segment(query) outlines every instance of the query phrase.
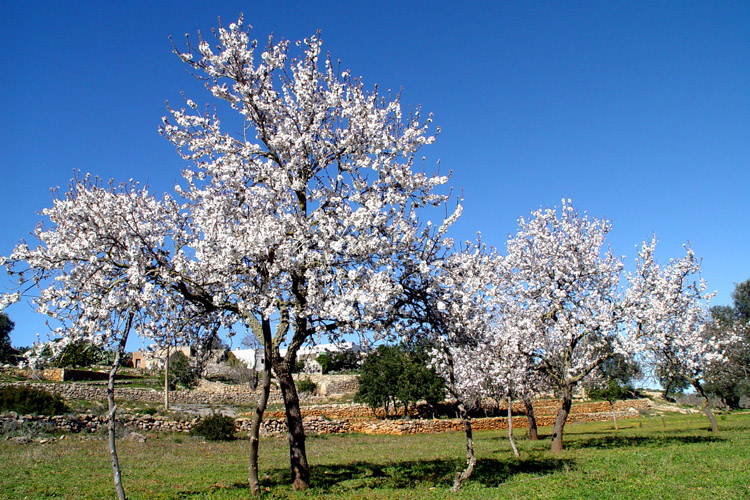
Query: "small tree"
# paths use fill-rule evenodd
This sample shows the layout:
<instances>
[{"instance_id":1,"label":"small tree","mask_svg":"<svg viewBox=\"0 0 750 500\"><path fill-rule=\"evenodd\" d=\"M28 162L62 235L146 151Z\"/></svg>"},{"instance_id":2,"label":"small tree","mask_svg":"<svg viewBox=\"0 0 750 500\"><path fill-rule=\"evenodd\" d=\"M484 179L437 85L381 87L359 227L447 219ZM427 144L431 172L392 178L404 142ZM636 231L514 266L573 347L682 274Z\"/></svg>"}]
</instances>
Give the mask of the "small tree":
<instances>
[{"instance_id":1,"label":"small tree","mask_svg":"<svg viewBox=\"0 0 750 500\"><path fill-rule=\"evenodd\" d=\"M424 334L432 347L432 365L445 382L448 393L455 401L463 425L466 442L466 467L456 473L451 491L458 491L462 483L472 475L476 464L474 449L473 432L469 410L479 406L481 398L497 392L503 381L499 382L502 363L498 349L506 332L496 329L498 316L498 271L500 261L495 251L479 243L445 256L436 264L433 274L427 278L417 293L423 297L424 306L416 315L426 327Z\"/></svg>"},{"instance_id":2,"label":"small tree","mask_svg":"<svg viewBox=\"0 0 750 500\"><path fill-rule=\"evenodd\" d=\"M316 361L321 367L322 373L325 374L345 371L350 370L356 370L359 366L361 359L359 353L348 351L344 352L324 352L317 356Z\"/></svg>"},{"instance_id":3,"label":"small tree","mask_svg":"<svg viewBox=\"0 0 750 500\"><path fill-rule=\"evenodd\" d=\"M17 352L11 345L10 333L14 327L14 323L4 312L0 312L0 364L5 363L10 363Z\"/></svg>"},{"instance_id":4,"label":"small tree","mask_svg":"<svg viewBox=\"0 0 750 500\"><path fill-rule=\"evenodd\" d=\"M420 400L425 400L432 405L443 399L445 387L443 382L432 369L427 367L425 356L401 345L392 346L382 345L367 356L361 364L358 391L355 397L356 401L366 403L373 409L383 407L387 418L391 408L396 412L399 403L404 407L404 415L407 415L410 406Z\"/></svg>"},{"instance_id":5,"label":"small tree","mask_svg":"<svg viewBox=\"0 0 750 500\"><path fill-rule=\"evenodd\" d=\"M532 213L530 219L519 218L519 231L507 241L504 278L511 301L508 324L514 325L512 334L519 339L519 349L544 376L561 397L561 407L557 415L552 432L551 451L557 453L563 451L563 432L571 407L574 388L617 351L625 351L620 332L629 326L629 312L619 288L623 263L605 248L605 239L612 226L609 222L580 214L567 200L563 200L561 208L541 209Z\"/></svg>"},{"instance_id":6,"label":"small tree","mask_svg":"<svg viewBox=\"0 0 750 500\"><path fill-rule=\"evenodd\" d=\"M314 393L317 389L317 384L308 377L298 379L296 383L297 387L297 391L300 393L306 393L310 394Z\"/></svg>"},{"instance_id":7,"label":"small tree","mask_svg":"<svg viewBox=\"0 0 750 500\"><path fill-rule=\"evenodd\" d=\"M418 343L405 346L406 357L403 369L403 382L397 394L398 399L404 404L405 410L412 404L416 404L419 400L423 400L434 409L437 403L444 400L446 392L445 382L436 372L434 368L429 366L431 362L429 352L430 346Z\"/></svg>"},{"instance_id":8,"label":"small tree","mask_svg":"<svg viewBox=\"0 0 750 500\"><path fill-rule=\"evenodd\" d=\"M640 375L640 367L635 363L630 361L620 354L615 354L598 368L599 372L593 379L593 380L583 384L588 396L593 399L601 399L605 400L609 403L615 429L618 430L618 425L616 415L614 408L614 402L631 397L633 397L635 391L629 382Z\"/></svg>"},{"instance_id":9,"label":"small tree","mask_svg":"<svg viewBox=\"0 0 750 500\"><path fill-rule=\"evenodd\" d=\"M54 360L53 366L60 367L88 367L96 365L111 365L115 355L115 353L104 348L87 341L79 341L67 345Z\"/></svg>"},{"instance_id":10,"label":"small tree","mask_svg":"<svg viewBox=\"0 0 750 500\"><path fill-rule=\"evenodd\" d=\"M712 365L724 363L727 351L740 339L733 331L719 331L709 328L710 323L707 303L712 295L705 292L706 286L700 275L700 264L691 248L685 245L686 255L680 259L672 259L667 265L659 266L653 256L655 244L655 238L650 245L644 244L639 254L637 273L631 279L631 289L639 296L633 300L633 307L638 311L635 317L637 328L632 341L638 344L652 370L665 377L688 380L703 400L703 408L714 432L718 432L718 426L710 406L702 381Z\"/></svg>"},{"instance_id":11,"label":"small tree","mask_svg":"<svg viewBox=\"0 0 750 500\"><path fill-rule=\"evenodd\" d=\"M704 387L707 392L716 396L730 409L735 409L739 407L741 397L750 395L750 316L750 305L750 280L735 285L732 306L715 306L710 309L711 317L708 329L714 335L719 336L736 335L738 339L725 350L723 363L712 363L706 370Z\"/></svg>"},{"instance_id":12,"label":"small tree","mask_svg":"<svg viewBox=\"0 0 750 500\"><path fill-rule=\"evenodd\" d=\"M382 407L387 418L392 408L395 413L398 402L398 394L401 389L400 385L403 381L404 366L407 360L399 346L380 345L365 358L360 367L360 373L358 377L358 388L354 401L365 403L373 409Z\"/></svg>"},{"instance_id":13,"label":"small tree","mask_svg":"<svg viewBox=\"0 0 750 500\"><path fill-rule=\"evenodd\" d=\"M174 390L178 384L188 389L195 387L198 377L194 365L193 367L190 360L182 351L175 351L169 358L169 374L168 372L170 390Z\"/></svg>"},{"instance_id":14,"label":"small tree","mask_svg":"<svg viewBox=\"0 0 750 500\"><path fill-rule=\"evenodd\" d=\"M733 309L737 320L744 324L750 323L750 279L740 283L735 284L735 288L732 294L733 304Z\"/></svg>"},{"instance_id":15,"label":"small tree","mask_svg":"<svg viewBox=\"0 0 750 500\"><path fill-rule=\"evenodd\" d=\"M691 383L681 375L673 370L672 371L668 365L664 365L654 367L654 376L663 389L662 396L666 401L674 402L675 400L674 395L682 392L691 387Z\"/></svg>"}]
</instances>

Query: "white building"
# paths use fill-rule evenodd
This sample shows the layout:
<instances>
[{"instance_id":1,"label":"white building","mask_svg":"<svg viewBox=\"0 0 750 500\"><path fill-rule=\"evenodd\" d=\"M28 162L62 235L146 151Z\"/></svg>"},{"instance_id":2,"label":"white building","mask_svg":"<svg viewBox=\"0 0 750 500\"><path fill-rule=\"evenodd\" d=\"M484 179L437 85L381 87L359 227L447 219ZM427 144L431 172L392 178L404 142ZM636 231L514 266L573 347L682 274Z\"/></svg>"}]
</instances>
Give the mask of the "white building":
<instances>
[{"instance_id":1,"label":"white building","mask_svg":"<svg viewBox=\"0 0 750 500\"><path fill-rule=\"evenodd\" d=\"M263 365L265 362L263 349L237 349L231 351L232 354L246 365L249 370L262 371Z\"/></svg>"},{"instance_id":2,"label":"white building","mask_svg":"<svg viewBox=\"0 0 750 500\"><path fill-rule=\"evenodd\" d=\"M316 360L319 355L325 353L343 353L347 352L360 353L364 353L368 351L361 345L346 341L334 344L333 343L310 346L305 346L299 349L297 353L297 361L304 362L306 366L305 371L310 372L320 372L321 368ZM246 364L248 368L257 371L261 371L265 362L263 349L238 349L230 352ZM287 351L286 349L280 349L280 355L285 356Z\"/></svg>"}]
</instances>

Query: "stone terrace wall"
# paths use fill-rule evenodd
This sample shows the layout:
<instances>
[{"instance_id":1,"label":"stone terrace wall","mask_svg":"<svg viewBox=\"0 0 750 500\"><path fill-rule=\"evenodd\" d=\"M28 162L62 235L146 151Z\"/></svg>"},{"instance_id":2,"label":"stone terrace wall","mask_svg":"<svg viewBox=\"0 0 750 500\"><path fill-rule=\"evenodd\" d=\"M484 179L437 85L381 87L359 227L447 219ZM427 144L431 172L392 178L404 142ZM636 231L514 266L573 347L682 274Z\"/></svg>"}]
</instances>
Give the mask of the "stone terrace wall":
<instances>
[{"instance_id":1,"label":"stone terrace wall","mask_svg":"<svg viewBox=\"0 0 750 500\"><path fill-rule=\"evenodd\" d=\"M394 420L350 419L331 420L320 416L303 418L303 424L306 434L316 434L357 433L402 435L409 434L463 431L463 425L460 419L406 420L400 419ZM93 433L105 429L108 417L88 414L73 416L57 416L53 417L9 414L0 415L0 431L21 428L32 423L51 425L59 431L79 433ZM189 432L198 421L198 417L191 420L171 420L159 416L123 415L117 419L127 429L134 431L173 432ZM472 419L473 430L507 430L507 418L501 417ZM268 435L279 435L287 432L285 420L278 418L267 418L262 422L261 433ZM570 415L568 422L582 422L605 421L611 419L611 412L584 413L580 412ZM238 432L250 432L251 418L236 418L235 423ZM617 416L622 419L636 417L640 414L637 408L632 407L625 411L617 411ZM525 428L529 426L525 416L517 416L512 418L514 427ZM551 426L554 422L554 416L543 416L536 419L539 426Z\"/></svg>"},{"instance_id":2,"label":"stone terrace wall","mask_svg":"<svg viewBox=\"0 0 750 500\"><path fill-rule=\"evenodd\" d=\"M376 410L374 415L372 409L365 405L357 404L335 405L313 405L301 407L302 417L322 417L330 420L343 419L385 419L384 411L380 408ZM560 402L556 400L541 400L533 402L534 411L538 422L545 420L541 417L552 417L553 421L560 408ZM572 405L571 415L607 412L611 414L609 402L579 402ZM616 412L627 412L633 409L637 411L649 409L649 399L638 399L636 400L615 401L614 408ZM512 413L519 415L526 415L526 409L522 402L513 402L512 407ZM413 415L430 415L430 410L428 404L420 403ZM271 418L284 418L284 411L267 411L265 415ZM398 416L403 416L403 409L399 408ZM507 412L507 404L499 408Z\"/></svg>"},{"instance_id":3,"label":"stone terrace wall","mask_svg":"<svg viewBox=\"0 0 750 500\"><path fill-rule=\"evenodd\" d=\"M170 402L186 404L207 404L218 403L241 404L255 404L257 400L256 394L251 391L231 393L224 393L193 391L170 391ZM101 384L79 383L44 384L20 382L11 385L24 385L40 389L50 393L59 395L67 399L106 400L106 386ZM163 392L154 389L122 387L115 387L115 398L119 400L131 400L158 404L163 401Z\"/></svg>"},{"instance_id":4,"label":"stone terrace wall","mask_svg":"<svg viewBox=\"0 0 750 500\"><path fill-rule=\"evenodd\" d=\"M203 381L195 391L170 391L170 402L176 404L216 404L253 405L257 403L258 394L248 386L230 385ZM359 404L341 404L302 406L302 417L322 417L329 420L362 419L381 419L385 417L383 409L377 409L374 414L372 408ZM63 397L67 399L106 400L106 388L103 384L76 383L38 384L40 383L17 382L11 385L23 385L38 388ZM159 404L163 402L163 392L152 389L121 387L117 387L115 393L116 400L131 400ZM560 407L560 402L555 400L537 400L532 403L539 425L543 425L544 417L555 417ZM579 402L572 405L570 419L577 414L584 414L610 412L609 402ZM631 409L644 410L648 409L649 399L616 401L614 406L616 411L621 412ZM427 404L420 404L412 415L424 419L431 415L431 410ZM351 383L352 377L338 379L329 377L328 387L337 384L345 386ZM512 412L517 415L526 415L525 406L520 402L513 402ZM270 418L285 419L285 411L267 411L265 416ZM314 403L324 397L313 395L301 395L300 399L306 403ZM271 394L270 403L281 403L281 395L276 391ZM500 410L507 411L507 404L500 404ZM404 412L401 408L398 416Z\"/></svg>"},{"instance_id":5,"label":"stone terrace wall","mask_svg":"<svg viewBox=\"0 0 750 500\"><path fill-rule=\"evenodd\" d=\"M224 384L202 380L199 386L194 390L179 390L170 392L170 402L177 404L207 404L255 405L258 399L259 392L249 386ZM106 400L106 385L102 383L45 383L18 382L11 384L0 384L34 387L67 399ZM163 401L164 396L162 390L116 386L115 395L116 400L128 400L159 404ZM352 383L357 384L353 376L323 376L328 378L323 384L329 394L339 394L335 391L350 387ZM300 400L312 403L326 399L323 395L300 394ZM283 402L279 390L272 390L269 400L270 404Z\"/></svg>"}]
</instances>

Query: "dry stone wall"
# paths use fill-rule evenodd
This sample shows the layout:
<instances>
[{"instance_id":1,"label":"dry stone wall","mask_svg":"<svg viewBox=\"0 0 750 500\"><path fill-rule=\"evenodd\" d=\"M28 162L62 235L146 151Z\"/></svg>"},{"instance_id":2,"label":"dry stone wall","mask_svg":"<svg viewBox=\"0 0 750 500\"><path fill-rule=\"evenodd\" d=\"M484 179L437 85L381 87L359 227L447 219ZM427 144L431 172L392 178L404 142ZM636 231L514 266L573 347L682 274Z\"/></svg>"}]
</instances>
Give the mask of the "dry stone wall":
<instances>
[{"instance_id":1,"label":"dry stone wall","mask_svg":"<svg viewBox=\"0 0 750 500\"><path fill-rule=\"evenodd\" d=\"M25 385L43 390L50 393L59 395L66 399L103 400L107 399L106 386L102 384L84 383L41 384L20 382L12 385ZM186 404L210 404L214 403L245 404L253 404L258 400L254 392L238 393L231 394L227 393L214 393L195 391L170 391L170 402ZM116 387L114 397L118 400L129 400L152 403L159 403L163 401L163 392L154 389L122 387Z\"/></svg>"},{"instance_id":2,"label":"dry stone wall","mask_svg":"<svg viewBox=\"0 0 750 500\"><path fill-rule=\"evenodd\" d=\"M323 417L330 420L341 419L382 419L386 417L381 407L373 411L370 407L360 404L349 404L343 405L329 404L304 406L301 410L303 417ZM571 415L610 412L611 408L608 402L577 402L571 408ZM538 421L546 416L555 417L560 408L560 402L556 400L539 400L533 402L534 411ZM649 399L638 399L636 400L615 401L614 408L616 412L626 412L632 409L639 410L648 410ZM421 403L409 412L413 416L421 416L430 415L431 409L427 404ZM516 415L526 415L526 409L523 403L512 402L512 413ZM266 416L273 418L284 418L284 411L267 411ZM403 407L399 409L395 416L403 416ZM501 411L507 411L507 404L499 406Z\"/></svg>"},{"instance_id":3,"label":"dry stone wall","mask_svg":"<svg viewBox=\"0 0 750 500\"><path fill-rule=\"evenodd\" d=\"M354 433L400 435L426 433L456 432L464 430L460 419L406 420L347 419L331 420L320 416L303 418L303 424L306 434L323 434ZM82 433L93 433L106 429L108 416L85 414L73 416L38 416L9 414L0 415L0 431L23 428L30 425L46 425L63 432ZM187 420L173 420L158 416L124 415L118 417L118 422L131 431L164 432L188 432L198 423L198 418ZM475 431L507 429L507 418L501 417L472 419L472 426ZM266 435L278 435L287 433L286 421L279 418L269 418L262 421L261 432ZM585 413L571 414L568 422L585 422L602 421L611 419L611 412L603 413ZM234 423L238 432L250 432L252 418L237 418ZM526 416L515 416L512 425L517 428L527 428L528 424ZM636 417L640 414L635 408L628 411L618 411L617 415L620 419ZM552 426L555 417L545 416L536 419L539 426Z\"/></svg>"},{"instance_id":4,"label":"dry stone wall","mask_svg":"<svg viewBox=\"0 0 750 500\"><path fill-rule=\"evenodd\" d=\"M242 386L203 381L196 390L179 390L170 392L170 402L177 404L195 404L202 405L219 404L242 405L256 405L260 393L248 386ZM105 383L40 383L18 382L12 384L0 384L34 387L67 399L76 399L105 401L107 397ZM115 395L116 400L127 400L158 404L162 402L164 397L163 391L154 389L116 386ZM306 403L313 403L325 400L327 396L307 394L300 394L300 400ZM282 402L281 394L276 390L271 393L269 400L270 404Z\"/></svg>"},{"instance_id":5,"label":"dry stone wall","mask_svg":"<svg viewBox=\"0 0 750 500\"><path fill-rule=\"evenodd\" d=\"M179 390L170 392L170 402L178 404L216 404L253 405L257 403L259 391L248 385L234 385L202 380L195 390ZM11 384L0 384L1 385L24 385L37 388L60 396L67 399L106 400L106 383L98 382L80 383L47 383L18 382ZM303 402L312 403L327 399L326 395L351 393L357 390L356 377L351 375L303 375L304 378L310 377L318 386L318 394L300 394L300 398ZM115 399L153 403L163 402L163 391L154 389L117 386L115 392ZM53 369L44 376L49 380L56 379L61 382L64 375L64 369ZM283 402L279 389L273 388L269 400L270 404Z\"/></svg>"},{"instance_id":6,"label":"dry stone wall","mask_svg":"<svg viewBox=\"0 0 750 500\"><path fill-rule=\"evenodd\" d=\"M375 411L361 404L319 404L302 406L305 431L312 434L326 434L352 432L375 434L405 434L462 431L462 422L458 419L436 419L424 418L432 409L425 404L419 405L410 413L418 418L386 420L381 409ZM229 385L204 381L196 390L170 392L170 401L176 404L214 404L255 405L258 394L248 386ZM88 415L44 417L40 416L19 416L11 413L0 417L0 429L30 423L40 423L67 432L96 432L107 426L107 416ZM155 431L188 432L198 420L177 420L156 416L122 414L117 421L134 431ZM44 384L20 382L12 384L33 386L69 399L106 400L106 387L100 383L60 383ZM612 416L609 402L580 402L573 405L568 422L579 422L609 420ZM352 376L303 375L311 378L326 394L349 392L356 387L356 379ZM159 404L163 401L163 392L151 389L117 387L116 398ZM538 426L551 426L560 407L560 402L555 400L536 400L533 404ZM614 402L614 409L618 418L633 417L648 409L650 401L645 399ZM283 411L268 411L261 430L266 434L286 434L285 415ZM474 430L499 430L507 428L507 418L503 417L473 418ZM514 426L521 428L528 427L522 402L513 402L512 409ZM251 417L236 418L237 431L250 432ZM488 402L486 407L507 412L507 403ZM303 395L301 399L307 403L313 403L323 396ZM281 402L278 391L271 394L271 402Z\"/></svg>"},{"instance_id":7,"label":"dry stone wall","mask_svg":"<svg viewBox=\"0 0 750 500\"><path fill-rule=\"evenodd\" d=\"M461 419L405 419L387 420L367 418L343 418L331 419L321 415L308 415L303 418L303 425L307 434L332 434L343 433L390 434L397 435L459 431L463 430ZM7 429L16 429L35 424L47 425L64 432L85 433L94 433L106 428L107 416L86 414L71 416L37 416L10 413L0 416L0 432ZM123 414L118 417L118 422L131 431L170 432L189 432L200 419L178 420L157 416ZM578 411L571 413L567 422L584 422L603 421L611 419L608 402L605 411L599 411L603 406L599 403L583 403L578 405ZM648 408L649 400L632 400L615 403L616 416L620 419L638 417L643 410ZM507 430L507 418L503 417L473 418L472 425L474 430ZM264 419L260 431L267 435L278 435L288 432L284 418L272 417ZM252 418L242 417L235 420L237 432L250 432ZM542 426L553 426L555 417L551 415L537 416L537 425ZM528 428L527 418L523 416L513 416L513 426L519 428Z\"/></svg>"},{"instance_id":8,"label":"dry stone wall","mask_svg":"<svg viewBox=\"0 0 750 500\"><path fill-rule=\"evenodd\" d=\"M195 390L179 390L170 392L170 402L177 404L187 404L208 405L213 404L256 405L259 393L246 385L232 385L215 382L202 381ZM381 407L374 411L365 405L354 404L346 405L314 405L314 403L328 399L322 395L300 394L301 401L310 405L302 408L303 416L320 416L330 419L375 418L386 418ZM39 388L67 399L77 399L105 401L107 396L105 383L40 383L16 382L11 385L22 385ZM327 394L339 394L356 389L356 378L352 376L323 376L314 374L309 376ZM128 400L159 404L163 401L163 391L154 389L117 386L114 397L119 400ZM571 409L571 414L606 412L612 411L607 401L575 403ZM535 415L539 418L545 416L556 416L561 404L556 400L536 400L533 404ZM615 402L614 407L615 411L623 411L629 408L646 409L648 400L627 400ZM410 416L424 419L432 415L432 409L423 403L410 410ZM507 404L503 400L498 406L493 400L482 404L489 411L507 411ZM516 415L525 415L526 411L522 402L512 402L512 413ZM277 389L270 394L269 404L282 403L282 398ZM284 411L266 412L270 418L284 418ZM395 415L403 416L403 408L399 408Z\"/></svg>"}]
</instances>

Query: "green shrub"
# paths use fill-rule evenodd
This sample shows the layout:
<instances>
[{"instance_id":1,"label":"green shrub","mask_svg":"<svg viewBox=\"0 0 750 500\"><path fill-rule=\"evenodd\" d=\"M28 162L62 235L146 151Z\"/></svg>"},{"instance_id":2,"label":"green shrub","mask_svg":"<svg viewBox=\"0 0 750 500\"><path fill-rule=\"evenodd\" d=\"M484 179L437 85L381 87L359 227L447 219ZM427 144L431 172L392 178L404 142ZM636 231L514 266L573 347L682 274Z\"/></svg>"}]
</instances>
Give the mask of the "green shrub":
<instances>
[{"instance_id":1,"label":"green shrub","mask_svg":"<svg viewBox=\"0 0 750 500\"><path fill-rule=\"evenodd\" d=\"M191 431L191 435L203 436L206 440L213 441L227 441L235 439L235 421L232 417L214 413L202 419L195 425Z\"/></svg>"},{"instance_id":2,"label":"green shrub","mask_svg":"<svg viewBox=\"0 0 750 500\"><path fill-rule=\"evenodd\" d=\"M404 415L408 413L409 406L423 399L433 407L444 398L445 386L443 380L428 365L428 347L416 345L381 345L364 359L360 367L360 374L357 378L359 387L354 400L368 405L374 410L382 406L387 418L391 411L398 413L399 403L404 409Z\"/></svg>"},{"instance_id":3,"label":"green shrub","mask_svg":"<svg viewBox=\"0 0 750 500\"><path fill-rule=\"evenodd\" d=\"M361 359L358 353L351 352L333 353L329 353L325 352L317 356L316 360L320 366L323 374L349 372L357 370L360 364Z\"/></svg>"},{"instance_id":4,"label":"green shrub","mask_svg":"<svg viewBox=\"0 0 750 500\"><path fill-rule=\"evenodd\" d=\"M142 414L154 416L157 412L157 408L153 407L148 408L144 409L141 412Z\"/></svg>"},{"instance_id":5,"label":"green shrub","mask_svg":"<svg viewBox=\"0 0 750 500\"><path fill-rule=\"evenodd\" d=\"M317 388L317 384L309 378L303 378L296 381L297 391L300 393L314 393Z\"/></svg>"},{"instance_id":6,"label":"green shrub","mask_svg":"<svg viewBox=\"0 0 750 500\"><path fill-rule=\"evenodd\" d=\"M57 430L54 422L35 421L15 420L8 420L0 424L0 434L4 435L6 439L11 437L20 436L26 436L30 438L43 437L55 434Z\"/></svg>"},{"instance_id":7,"label":"green shrub","mask_svg":"<svg viewBox=\"0 0 750 500\"><path fill-rule=\"evenodd\" d=\"M178 351L169 356L169 386L170 390L174 390L178 384L188 389L195 387L198 381L197 373L195 369L191 364L190 360L182 351Z\"/></svg>"},{"instance_id":8,"label":"green shrub","mask_svg":"<svg viewBox=\"0 0 750 500\"><path fill-rule=\"evenodd\" d=\"M70 411L60 396L51 394L41 390L24 386L5 386L0 389L0 411L13 411L20 414L29 414L58 415Z\"/></svg>"},{"instance_id":9,"label":"green shrub","mask_svg":"<svg viewBox=\"0 0 750 500\"><path fill-rule=\"evenodd\" d=\"M64 348L54 361L53 365L60 368L73 367L88 367L96 365L104 365L109 366L113 363L115 356L115 352L93 344L93 343L85 341L78 341L70 344Z\"/></svg>"}]
</instances>

